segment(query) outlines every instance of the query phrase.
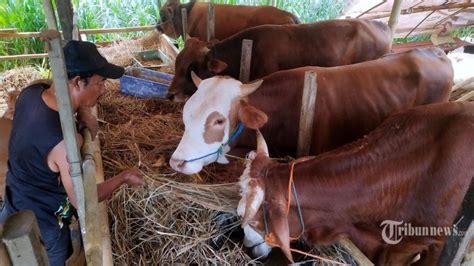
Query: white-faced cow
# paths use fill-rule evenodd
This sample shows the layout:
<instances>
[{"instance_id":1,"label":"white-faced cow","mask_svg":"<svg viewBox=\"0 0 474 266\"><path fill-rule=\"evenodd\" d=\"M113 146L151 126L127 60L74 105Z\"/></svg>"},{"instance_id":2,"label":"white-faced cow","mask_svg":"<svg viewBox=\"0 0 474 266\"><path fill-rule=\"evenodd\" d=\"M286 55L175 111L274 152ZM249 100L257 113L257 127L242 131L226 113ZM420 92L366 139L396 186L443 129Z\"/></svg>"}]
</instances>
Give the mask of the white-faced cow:
<instances>
[{"instance_id":1,"label":"white-faced cow","mask_svg":"<svg viewBox=\"0 0 474 266\"><path fill-rule=\"evenodd\" d=\"M241 48L243 39L249 39L253 41L250 72L250 80L260 78L276 71L306 66L320 66L327 67L351 64L378 58L389 51L390 39L390 32L387 26L381 22L358 19L348 19L344 20L331 20L318 22L310 24L288 25L264 25L248 29L214 44L210 44L193 38L188 39L183 50L178 54L175 64L175 74L168 92L168 98L181 102L194 93L196 88L191 79L192 70L201 78L208 78L217 74L230 76L238 80L240 72Z\"/></svg>"},{"instance_id":2,"label":"white-faced cow","mask_svg":"<svg viewBox=\"0 0 474 266\"><path fill-rule=\"evenodd\" d=\"M308 67L276 72L260 80L246 85L230 77L218 76L203 80L194 75L194 80L199 89L185 104L183 114L185 132L170 161L170 165L177 171L187 174L199 172L203 166L216 161L220 163L226 163L225 155L230 149L229 142L233 142L235 148L241 148L247 152L254 149L255 137L250 129L260 128L267 138L272 155L276 156L295 155L296 151L301 103L305 71L316 71L318 87L310 151L312 155L318 154L355 140L371 131L393 112L418 105L447 101L451 90L453 75L451 64L443 51L437 48L418 49L398 54L390 54L376 60L351 65L328 68ZM247 128L241 130L241 123ZM264 126L268 116L268 123Z\"/></svg>"},{"instance_id":3,"label":"white-faced cow","mask_svg":"<svg viewBox=\"0 0 474 266\"><path fill-rule=\"evenodd\" d=\"M257 137L258 151L249 155L250 159L240 180L242 197L237 208L246 234L245 244L253 249L257 256L265 256L270 249L268 244L279 247L291 262L290 240L301 238L312 244L329 245L348 237L376 265L409 265L417 255L422 255L415 265L436 265L449 230L453 227L454 220L473 178L474 168L474 154L469 143L474 143L474 103L441 103L415 107L391 116L372 132L359 140L318 156L302 158L290 163L278 163L270 159L262 137ZM416 229L416 233L400 230L409 226Z\"/></svg>"},{"instance_id":4,"label":"white-faced cow","mask_svg":"<svg viewBox=\"0 0 474 266\"><path fill-rule=\"evenodd\" d=\"M290 13L271 6L252 6L232 5L214 4L215 16L215 38L221 40L233 35L243 30L260 25L269 24L275 24L279 25L286 24L296 24L300 23L298 18L294 15ZM157 26L158 30L173 38L177 38L183 35L182 18L181 9L185 8L187 12L188 32L189 35L203 41L207 41L207 21L208 7L209 3L197 3L193 0L185 4L180 4L180 0L168 0L160 10L160 21Z\"/></svg>"}]
</instances>

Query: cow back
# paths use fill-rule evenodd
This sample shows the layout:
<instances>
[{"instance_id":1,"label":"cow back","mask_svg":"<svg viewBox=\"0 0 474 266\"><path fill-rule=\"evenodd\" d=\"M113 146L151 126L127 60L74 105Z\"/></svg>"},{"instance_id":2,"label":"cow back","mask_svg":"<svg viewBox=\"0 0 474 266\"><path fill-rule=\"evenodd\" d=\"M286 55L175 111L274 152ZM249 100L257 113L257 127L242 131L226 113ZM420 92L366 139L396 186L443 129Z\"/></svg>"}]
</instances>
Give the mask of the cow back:
<instances>
[{"instance_id":1,"label":"cow back","mask_svg":"<svg viewBox=\"0 0 474 266\"><path fill-rule=\"evenodd\" d=\"M222 40L235 34L243 30L253 27L266 24L274 24L278 25L299 23L299 19L294 15L290 13L271 6L252 6L232 5L214 4L215 16L215 39ZM189 35L197 38L203 41L207 41L207 23L208 3L195 3L188 18Z\"/></svg>"},{"instance_id":2,"label":"cow back","mask_svg":"<svg viewBox=\"0 0 474 266\"><path fill-rule=\"evenodd\" d=\"M388 55L380 59L351 65L328 68L314 67L307 67L277 72L266 77L261 87L254 93L249 96L249 102L264 111L269 117L268 123L262 128L262 132L266 137L269 148L275 155L294 155L296 151L301 104L304 82L305 71L313 71L317 73L317 93L312 142L310 152L315 155L355 140L371 131L393 112L417 105L447 101L449 97L453 74L451 64L442 51L436 48L431 48L396 54ZM249 130L240 139L238 146L253 147L254 137Z\"/></svg>"},{"instance_id":3,"label":"cow back","mask_svg":"<svg viewBox=\"0 0 474 266\"><path fill-rule=\"evenodd\" d=\"M228 68L223 74L229 75L235 78L239 78L240 68L240 55L241 47L243 39L249 39L253 41L251 64L250 79L256 79L280 70L289 69L306 66L320 66L327 67L345 65L376 59L389 52L390 37L388 27L381 22L358 19L348 19L346 20L328 20L310 24L288 25L265 25L252 28L235 35L215 45L214 49L216 57L227 63Z\"/></svg>"}]
</instances>

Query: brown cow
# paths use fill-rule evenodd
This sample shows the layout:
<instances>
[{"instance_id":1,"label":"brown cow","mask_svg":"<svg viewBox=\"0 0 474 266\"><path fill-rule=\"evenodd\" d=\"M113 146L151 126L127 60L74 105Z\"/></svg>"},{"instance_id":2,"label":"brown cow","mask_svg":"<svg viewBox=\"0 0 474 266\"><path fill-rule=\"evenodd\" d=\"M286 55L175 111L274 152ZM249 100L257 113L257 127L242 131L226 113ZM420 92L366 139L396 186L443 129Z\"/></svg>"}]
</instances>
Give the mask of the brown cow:
<instances>
[{"instance_id":1,"label":"brown cow","mask_svg":"<svg viewBox=\"0 0 474 266\"><path fill-rule=\"evenodd\" d=\"M298 135L298 129L305 71L313 71L317 73L317 83L318 87L310 154L315 155L355 140L374 129L391 113L418 105L448 101L453 80L453 71L449 60L441 49L435 48L413 50L398 54L390 54L376 60L351 65L328 68L308 67L282 71L271 74L256 82L244 85L238 81L228 77L217 76L202 81L194 75L198 90L186 103L183 110L184 134L170 161L170 165L177 171L189 174L199 172L203 166L213 162L226 163L225 155L230 149L227 143L240 121L248 128L259 128L269 116L268 123L260 130L266 135L272 154L276 156L295 155ZM254 148L255 137L251 130L245 128L241 135L236 139L234 148L240 148L248 151Z\"/></svg>"},{"instance_id":2,"label":"brown cow","mask_svg":"<svg viewBox=\"0 0 474 266\"><path fill-rule=\"evenodd\" d=\"M436 265L447 235L444 230L452 230L454 220L473 178L474 168L474 154L469 143L474 143L474 103L441 103L416 107L392 116L369 135L357 141L316 157L301 158L293 163L278 163L268 158L268 152L261 136L257 138L259 143L257 154L251 153L248 158L255 160L249 162L240 180L242 196L237 212L242 218L242 225L248 235L246 245L266 245L262 240L268 241L270 245L279 246L291 262L293 257L289 249L290 240L302 237L311 244L328 245L348 236L376 265L408 265L417 254L422 254L416 265ZM429 228L429 235L424 235L418 230L414 231L413 227ZM290 183L290 171L293 166L293 184ZM288 191L293 185L294 189L290 196ZM300 209L302 216L297 215Z\"/></svg>"},{"instance_id":3,"label":"brown cow","mask_svg":"<svg viewBox=\"0 0 474 266\"><path fill-rule=\"evenodd\" d=\"M357 19L333 20L317 22L312 24L288 25L265 25L248 29L226 39L211 45L196 39L187 40L184 49L178 54L175 64L175 75L169 88L168 97L176 101L181 101L195 92L196 88L191 79L191 71L195 72L200 78L208 78L217 74L222 75L228 75L236 79L239 79L242 39L253 39L250 75L250 81L277 71L306 66L320 66L327 67L352 64L378 58L389 51L390 37L388 26L380 22Z\"/></svg>"},{"instance_id":4,"label":"brown cow","mask_svg":"<svg viewBox=\"0 0 474 266\"><path fill-rule=\"evenodd\" d=\"M260 25L269 24L299 24L300 22L296 16L290 13L271 6L252 6L230 5L214 4L215 16L215 38L221 40L233 35L245 29ZM208 3L196 3L196 1L191 1L185 4L180 4L180 0L168 0L160 11L160 21L157 27L158 30L173 38L177 38L183 35L181 9L185 8L187 12L188 33L191 37L195 37L203 41L207 41L207 25Z\"/></svg>"}]
</instances>

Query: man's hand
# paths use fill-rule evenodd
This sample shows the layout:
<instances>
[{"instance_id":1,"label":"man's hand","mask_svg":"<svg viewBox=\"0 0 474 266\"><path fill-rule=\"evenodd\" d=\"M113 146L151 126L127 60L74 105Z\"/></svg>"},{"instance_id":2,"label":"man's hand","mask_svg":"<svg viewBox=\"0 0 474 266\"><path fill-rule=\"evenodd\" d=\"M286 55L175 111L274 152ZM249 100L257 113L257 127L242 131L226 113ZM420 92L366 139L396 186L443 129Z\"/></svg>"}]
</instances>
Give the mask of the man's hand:
<instances>
[{"instance_id":1,"label":"man's hand","mask_svg":"<svg viewBox=\"0 0 474 266\"><path fill-rule=\"evenodd\" d=\"M133 187L134 186L138 186L143 185L145 184L142 173L136 168L131 168L129 169L124 171L119 174L122 175L126 184Z\"/></svg>"},{"instance_id":2,"label":"man's hand","mask_svg":"<svg viewBox=\"0 0 474 266\"><path fill-rule=\"evenodd\" d=\"M96 136L98 132L98 123L97 119L93 116L89 107L79 107L77 113L77 117L79 124L80 128L84 126L88 128L91 134L93 141Z\"/></svg>"}]
</instances>

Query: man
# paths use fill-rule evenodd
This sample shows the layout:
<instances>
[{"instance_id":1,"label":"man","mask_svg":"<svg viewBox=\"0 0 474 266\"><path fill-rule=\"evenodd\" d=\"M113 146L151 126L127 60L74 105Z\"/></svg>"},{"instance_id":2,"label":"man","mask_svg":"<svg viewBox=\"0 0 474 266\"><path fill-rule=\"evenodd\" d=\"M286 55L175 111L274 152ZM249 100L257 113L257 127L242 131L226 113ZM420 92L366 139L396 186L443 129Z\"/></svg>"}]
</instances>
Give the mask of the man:
<instances>
[{"instance_id":1,"label":"man","mask_svg":"<svg viewBox=\"0 0 474 266\"><path fill-rule=\"evenodd\" d=\"M63 265L72 252L68 225L74 209L76 202L66 154L66 149L60 122L54 84L37 83L24 88L17 100L9 146L9 156L4 205L0 217L0 223L4 223L7 217L14 212L28 209L33 211L36 215L51 265ZM109 63L101 56L93 43L77 41L70 41L64 48L64 54L69 79L68 83L72 101L72 108L76 111L80 108L87 108L96 105L98 99L105 91L104 83L107 78L118 79L125 73L123 68ZM137 169L129 169L97 185L98 201L109 198L114 190L125 184L132 186L138 186L144 183L142 175ZM78 135L79 145L83 143L82 136Z\"/></svg>"}]
</instances>

